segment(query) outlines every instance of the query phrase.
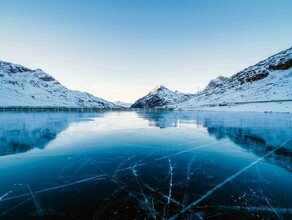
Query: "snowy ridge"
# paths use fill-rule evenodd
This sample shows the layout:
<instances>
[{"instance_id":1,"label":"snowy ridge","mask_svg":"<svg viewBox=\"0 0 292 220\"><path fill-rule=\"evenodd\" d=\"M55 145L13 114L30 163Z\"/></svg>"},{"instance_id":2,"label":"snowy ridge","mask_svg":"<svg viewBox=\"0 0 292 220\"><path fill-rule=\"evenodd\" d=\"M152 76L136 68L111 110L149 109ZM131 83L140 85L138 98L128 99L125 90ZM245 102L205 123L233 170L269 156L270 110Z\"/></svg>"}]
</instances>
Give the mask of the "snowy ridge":
<instances>
[{"instance_id":1,"label":"snowy ridge","mask_svg":"<svg viewBox=\"0 0 292 220\"><path fill-rule=\"evenodd\" d=\"M210 81L209 83L203 91L206 93L211 92L226 81L228 80L228 77L220 76Z\"/></svg>"},{"instance_id":2,"label":"snowy ridge","mask_svg":"<svg viewBox=\"0 0 292 220\"><path fill-rule=\"evenodd\" d=\"M245 69L230 77L220 81L216 80L217 84L214 86L210 86L211 82L204 91L196 94L193 98L177 106L180 108L189 108L212 104L219 104L239 102L258 102L265 101L288 100L292 100L292 47L256 64Z\"/></svg>"},{"instance_id":3,"label":"snowy ridge","mask_svg":"<svg viewBox=\"0 0 292 220\"><path fill-rule=\"evenodd\" d=\"M88 93L70 90L61 84L51 76L47 74L40 69L32 70L16 64L0 61L0 106L22 106L45 107L52 107L56 106L61 107L74 107L107 108L115 108L120 107L115 104L92 95Z\"/></svg>"},{"instance_id":4,"label":"snowy ridge","mask_svg":"<svg viewBox=\"0 0 292 220\"><path fill-rule=\"evenodd\" d=\"M185 101L191 97L192 96L191 94L187 94L176 92L174 92L165 87L161 85L157 86L152 90L145 96L137 100L131 107L132 108L146 108L161 107L165 107L165 106L174 104L179 103Z\"/></svg>"}]
</instances>

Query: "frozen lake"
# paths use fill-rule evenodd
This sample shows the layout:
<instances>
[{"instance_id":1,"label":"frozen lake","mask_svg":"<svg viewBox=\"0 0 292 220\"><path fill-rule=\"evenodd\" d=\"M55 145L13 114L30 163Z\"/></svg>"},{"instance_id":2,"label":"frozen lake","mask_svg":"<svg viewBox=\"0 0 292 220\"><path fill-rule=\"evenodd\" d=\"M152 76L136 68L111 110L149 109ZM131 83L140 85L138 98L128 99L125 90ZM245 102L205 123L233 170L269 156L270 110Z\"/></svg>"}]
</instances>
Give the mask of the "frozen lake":
<instances>
[{"instance_id":1,"label":"frozen lake","mask_svg":"<svg viewBox=\"0 0 292 220\"><path fill-rule=\"evenodd\" d=\"M94 113L16 112L0 112L0 219L155 219L220 219L225 218L292 219L292 114L237 113L154 111L103 111Z\"/></svg>"}]
</instances>

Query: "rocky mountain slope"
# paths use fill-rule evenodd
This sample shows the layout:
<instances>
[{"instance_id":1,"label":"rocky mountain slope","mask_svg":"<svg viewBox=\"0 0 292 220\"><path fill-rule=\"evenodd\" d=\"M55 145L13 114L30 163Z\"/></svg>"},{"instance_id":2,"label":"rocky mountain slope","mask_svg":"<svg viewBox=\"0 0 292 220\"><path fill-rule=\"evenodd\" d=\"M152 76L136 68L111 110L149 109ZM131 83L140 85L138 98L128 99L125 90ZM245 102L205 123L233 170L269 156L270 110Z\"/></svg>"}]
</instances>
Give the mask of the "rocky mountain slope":
<instances>
[{"instance_id":1,"label":"rocky mountain slope","mask_svg":"<svg viewBox=\"0 0 292 220\"><path fill-rule=\"evenodd\" d=\"M22 106L45 107L51 107L55 106L64 107L86 107L109 108L113 108L120 107L115 104L92 95L88 93L70 90L61 84L51 76L47 74L40 69L32 70L16 64L0 61L0 106Z\"/></svg>"},{"instance_id":2,"label":"rocky mountain slope","mask_svg":"<svg viewBox=\"0 0 292 220\"><path fill-rule=\"evenodd\" d=\"M185 101L191 97L193 95L189 94L186 94L172 91L161 85L156 87L152 90L145 96L137 100L131 107L132 108L145 108L162 107L179 103Z\"/></svg>"},{"instance_id":3,"label":"rocky mountain slope","mask_svg":"<svg viewBox=\"0 0 292 220\"><path fill-rule=\"evenodd\" d=\"M228 80L228 77L220 76L210 81L209 83L203 91L205 93L211 92L226 81Z\"/></svg>"},{"instance_id":4,"label":"rocky mountain slope","mask_svg":"<svg viewBox=\"0 0 292 220\"><path fill-rule=\"evenodd\" d=\"M245 102L256 102L282 100L292 100L292 48L285 50L239 72L229 78L224 78L218 79L210 83L205 90L200 93L197 93L194 97L182 104L176 105L182 108L194 107L209 104L217 104Z\"/></svg>"},{"instance_id":5,"label":"rocky mountain slope","mask_svg":"<svg viewBox=\"0 0 292 220\"><path fill-rule=\"evenodd\" d=\"M146 96L136 101L132 107L164 107L184 109L204 109L212 107L212 108L212 110L219 110L213 107L220 106L232 106L237 105L236 110L238 111L242 110L242 106L238 108L238 105L242 105L245 104L244 111L248 111L257 107L253 103L260 103L259 111L268 110L276 111L281 110L289 112L289 108L292 107L292 48L289 48L239 72L229 78L220 76L210 82L204 90L195 94L186 94L176 93L169 90L162 86L155 89ZM220 108L221 111L226 109Z\"/></svg>"}]
</instances>

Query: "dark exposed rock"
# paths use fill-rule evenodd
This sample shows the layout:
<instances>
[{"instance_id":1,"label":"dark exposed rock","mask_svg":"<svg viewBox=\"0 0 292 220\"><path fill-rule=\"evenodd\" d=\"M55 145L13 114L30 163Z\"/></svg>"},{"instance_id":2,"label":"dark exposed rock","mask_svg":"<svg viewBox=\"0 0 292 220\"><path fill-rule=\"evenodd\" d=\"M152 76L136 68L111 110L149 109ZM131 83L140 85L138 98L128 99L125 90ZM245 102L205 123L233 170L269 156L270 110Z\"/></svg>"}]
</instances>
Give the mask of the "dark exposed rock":
<instances>
[{"instance_id":1,"label":"dark exposed rock","mask_svg":"<svg viewBox=\"0 0 292 220\"><path fill-rule=\"evenodd\" d=\"M151 99L146 103L143 103L143 98L137 100L131 107L132 108L148 108L161 107L168 104L168 102L162 98L158 97L160 96L154 95L153 95Z\"/></svg>"},{"instance_id":2,"label":"dark exposed rock","mask_svg":"<svg viewBox=\"0 0 292 220\"><path fill-rule=\"evenodd\" d=\"M280 63L277 65L272 65L267 68L270 70L285 70L291 68L292 68L292 59L290 59L282 63Z\"/></svg>"},{"instance_id":3,"label":"dark exposed rock","mask_svg":"<svg viewBox=\"0 0 292 220\"><path fill-rule=\"evenodd\" d=\"M48 75L38 78L44 81L52 81L56 80L52 77Z\"/></svg>"},{"instance_id":4,"label":"dark exposed rock","mask_svg":"<svg viewBox=\"0 0 292 220\"><path fill-rule=\"evenodd\" d=\"M0 68L3 68L3 72L4 71L9 74L21 73L24 72L31 71L31 69L24 67L23 66L9 63L8 62L0 61Z\"/></svg>"},{"instance_id":5,"label":"dark exposed rock","mask_svg":"<svg viewBox=\"0 0 292 220\"><path fill-rule=\"evenodd\" d=\"M259 73L257 73L247 74L242 76L241 78L238 78L238 81L242 84L249 82L252 82L260 80L266 78L269 74L269 72L267 71L263 71Z\"/></svg>"}]
</instances>

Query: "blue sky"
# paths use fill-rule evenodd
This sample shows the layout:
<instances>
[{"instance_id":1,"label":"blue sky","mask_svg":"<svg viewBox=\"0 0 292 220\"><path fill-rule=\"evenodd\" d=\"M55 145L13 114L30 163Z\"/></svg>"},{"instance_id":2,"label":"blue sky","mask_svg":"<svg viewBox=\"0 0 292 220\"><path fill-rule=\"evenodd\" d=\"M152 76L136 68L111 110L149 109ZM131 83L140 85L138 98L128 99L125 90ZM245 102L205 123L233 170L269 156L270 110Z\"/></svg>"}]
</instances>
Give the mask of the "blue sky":
<instances>
[{"instance_id":1,"label":"blue sky","mask_svg":"<svg viewBox=\"0 0 292 220\"><path fill-rule=\"evenodd\" d=\"M67 0L0 0L0 60L18 63L31 68L40 68L54 77L69 88L89 92L95 95L112 101L119 100L131 102L144 95L155 86L161 84L173 90L184 92L196 92L198 88L203 89L210 80L220 75L229 76L275 53L292 46L292 12L292 0L246 0L242 1L230 0L175 0L85 0L81 1Z\"/></svg>"}]
</instances>

